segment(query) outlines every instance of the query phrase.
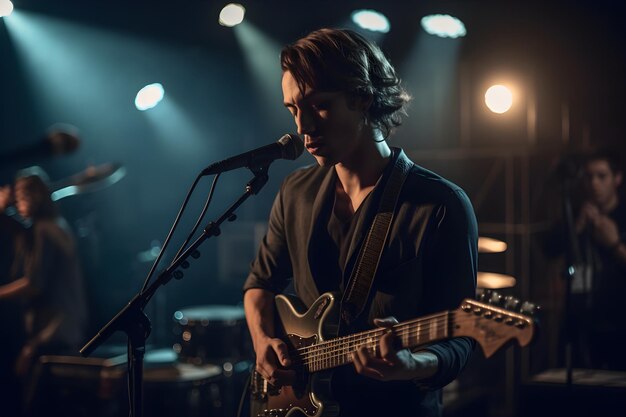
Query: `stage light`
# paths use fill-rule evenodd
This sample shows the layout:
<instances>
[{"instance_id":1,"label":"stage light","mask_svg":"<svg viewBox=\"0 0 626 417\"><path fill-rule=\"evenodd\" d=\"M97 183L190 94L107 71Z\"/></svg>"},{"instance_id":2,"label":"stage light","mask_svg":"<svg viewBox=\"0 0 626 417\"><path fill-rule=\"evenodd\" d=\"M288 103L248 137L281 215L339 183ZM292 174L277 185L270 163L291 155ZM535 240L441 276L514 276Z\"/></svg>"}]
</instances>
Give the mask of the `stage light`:
<instances>
[{"instance_id":1,"label":"stage light","mask_svg":"<svg viewBox=\"0 0 626 417\"><path fill-rule=\"evenodd\" d=\"M164 95L164 91L163 86L159 83L153 83L142 88L137 94L135 101L135 105L139 111L144 111L154 107L163 99Z\"/></svg>"},{"instance_id":2,"label":"stage light","mask_svg":"<svg viewBox=\"0 0 626 417\"><path fill-rule=\"evenodd\" d=\"M466 30L464 24L458 19L449 15L444 15L438 14L436 15L432 15L426 16L421 19L421 24L424 30L429 34L445 38L456 38L466 36Z\"/></svg>"},{"instance_id":3,"label":"stage light","mask_svg":"<svg viewBox=\"0 0 626 417\"><path fill-rule=\"evenodd\" d=\"M388 19L382 14L376 11L372 10L357 10L352 13L352 19L355 24L364 29L369 30L375 32L387 33L390 29L390 24Z\"/></svg>"},{"instance_id":4,"label":"stage light","mask_svg":"<svg viewBox=\"0 0 626 417\"><path fill-rule=\"evenodd\" d=\"M485 102L487 106L492 112L500 114L504 113L510 109L512 105L512 100L513 98L510 89L502 85L494 85L487 90L485 94Z\"/></svg>"},{"instance_id":5,"label":"stage light","mask_svg":"<svg viewBox=\"0 0 626 417\"><path fill-rule=\"evenodd\" d=\"M13 3L9 0L0 0L0 17L4 17L8 16L12 13L14 8Z\"/></svg>"},{"instance_id":6,"label":"stage light","mask_svg":"<svg viewBox=\"0 0 626 417\"><path fill-rule=\"evenodd\" d=\"M223 8L220 13L219 18L219 23L224 26L233 27L239 24L243 21L245 13L245 8L241 4L231 3Z\"/></svg>"}]
</instances>

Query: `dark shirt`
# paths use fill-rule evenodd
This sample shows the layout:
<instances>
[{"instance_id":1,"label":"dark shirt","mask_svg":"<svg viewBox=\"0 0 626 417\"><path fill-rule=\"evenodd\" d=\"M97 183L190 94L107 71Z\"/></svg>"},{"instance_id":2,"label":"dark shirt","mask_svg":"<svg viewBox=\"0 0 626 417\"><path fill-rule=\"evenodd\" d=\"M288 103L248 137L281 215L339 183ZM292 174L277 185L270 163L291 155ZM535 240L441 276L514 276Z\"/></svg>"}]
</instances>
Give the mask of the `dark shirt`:
<instances>
[{"instance_id":1,"label":"dark shirt","mask_svg":"<svg viewBox=\"0 0 626 417\"><path fill-rule=\"evenodd\" d=\"M14 273L14 278L27 277L33 289L32 294L25 301L25 327L29 339L36 337L51 326L55 329L50 339L39 350L49 354L76 353L84 339L84 331L87 310L83 280L74 241L68 226L63 218L36 221L17 245Z\"/></svg>"},{"instance_id":2,"label":"dark shirt","mask_svg":"<svg viewBox=\"0 0 626 417\"><path fill-rule=\"evenodd\" d=\"M622 298L626 291L626 265L617 258L614 250L598 244L594 240L590 228L583 231L571 245L568 239L569 234L566 224L558 223L546 238L546 254L553 256L571 253L571 260L577 267L572 283L572 290L569 311L564 311L564 339L572 342L574 350L573 366L600 369L606 369L626 371L626 357L623 353L623 347L626 343L626 323L623 319ZM620 203L608 216L616 223L621 241L626 243L626 205Z\"/></svg>"},{"instance_id":3,"label":"dark shirt","mask_svg":"<svg viewBox=\"0 0 626 417\"><path fill-rule=\"evenodd\" d=\"M317 281L317 285L320 293L343 290L343 283L344 269L350 249L350 245L362 212L361 208L369 196L363 202L351 217L350 219L344 220L339 219L336 214L334 208L336 199L334 195L330 194L320 216L320 221L327 224L326 232L322 231L320 238L325 243L320 243L319 248L326 253L320 253L322 259L328 260L321 265L324 270L320 269Z\"/></svg>"},{"instance_id":4,"label":"dark shirt","mask_svg":"<svg viewBox=\"0 0 626 417\"><path fill-rule=\"evenodd\" d=\"M402 321L444 310L457 308L463 298L474 297L477 256L477 229L476 220L468 198L460 188L430 171L414 164L401 191L393 222L383 251L373 289L373 296L363 319L371 329L374 318L393 316ZM243 289L260 288L279 293L284 290L293 276L295 293L308 308L326 290L335 286L328 278L333 270L339 274L340 286L347 281L362 242L374 216L391 169L387 169L350 226L353 230L344 236L345 242L335 247L334 256L329 248L333 241L328 232L330 212L335 191L335 167L314 166L297 171L286 178L272 208L268 229ZM340 403L343 415L374 415L433 416L441 414L441 399L439 389L454 379L465 365L474 347L474 342L467 338L457 338L429 345L426 349L439 357L439 370L426 386L419 387L411 381L379 382L356 374L351 366L339 367L333 380L333 391ZM394 148L394 158L407 158L402 151ZM338 261L344 247L348 247L344 261Z\"/></svg>"},{"instance_id":5,"label":"dark shirt","mask_svg":"<svg viewBox=\"0 0 626 417\"><path fill-rule=\"evenodd\" d=\"M592 319L597 332L622 332L626 330L626 325L623 319L622 297L626 292L626 265L617 259L614 250L595 244L586 232L582 237L583 260L591 267L593 277L592 282L591 302L592 308ZM626 205L619 204L608 216L617 224L621 241L626 243Z\"/></svg>"}]
</instances>

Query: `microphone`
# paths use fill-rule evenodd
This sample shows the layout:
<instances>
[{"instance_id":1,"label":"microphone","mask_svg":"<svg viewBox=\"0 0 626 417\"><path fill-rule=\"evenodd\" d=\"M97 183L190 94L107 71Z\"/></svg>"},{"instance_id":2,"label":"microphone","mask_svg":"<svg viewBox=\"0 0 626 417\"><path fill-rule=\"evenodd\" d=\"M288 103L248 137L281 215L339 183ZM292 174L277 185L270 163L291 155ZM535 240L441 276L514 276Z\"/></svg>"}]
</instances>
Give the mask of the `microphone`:
<instances>
[{"instance_id":1,"label":"microphone","mask_svg":"<svg viewBox=\"0 0 626 417\"><path fill-rule=\"evenodd\" d=\"M297 134L285 134L276 142L229 158L212 164L207 167L202 171L202 175L212 175L239 168L246 167L251 169L258 168L268 165L276 159L296 160L303 152L304 146L302 139Z\"/></svg>"}]
</instances>

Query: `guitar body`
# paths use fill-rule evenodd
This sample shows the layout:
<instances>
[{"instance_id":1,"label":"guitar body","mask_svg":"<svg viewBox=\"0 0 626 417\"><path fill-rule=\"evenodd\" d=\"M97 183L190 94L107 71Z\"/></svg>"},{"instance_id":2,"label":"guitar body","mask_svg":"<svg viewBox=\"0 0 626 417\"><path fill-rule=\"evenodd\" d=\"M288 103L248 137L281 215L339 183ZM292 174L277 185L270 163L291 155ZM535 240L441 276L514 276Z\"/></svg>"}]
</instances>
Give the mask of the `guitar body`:
<instances>
[{"instance_id":1,"label":"guitar body","mask_svg":"<svg viewBox=\"0 0 626 417\"><path fill-rule=\"evenodd\" d=\"M299 417L303 416L316 417L322 416L326 417L337 416L339 409L337 403L332 401L330 393L330 382L333 370L312 373L302 372L298 374L298 382L292 386L286 386L276 389L270 385L255 371L252 378L251 397L251 417ZM300 300L293 296L280 295L276 297L276 310L280 322L277 327L282 333L281 337L291 350L315 345L325 340L331 339L337 336L338 327L339 301L333 293L325 293L316 300L308 310Z\"/></svg>"}]
</instances>

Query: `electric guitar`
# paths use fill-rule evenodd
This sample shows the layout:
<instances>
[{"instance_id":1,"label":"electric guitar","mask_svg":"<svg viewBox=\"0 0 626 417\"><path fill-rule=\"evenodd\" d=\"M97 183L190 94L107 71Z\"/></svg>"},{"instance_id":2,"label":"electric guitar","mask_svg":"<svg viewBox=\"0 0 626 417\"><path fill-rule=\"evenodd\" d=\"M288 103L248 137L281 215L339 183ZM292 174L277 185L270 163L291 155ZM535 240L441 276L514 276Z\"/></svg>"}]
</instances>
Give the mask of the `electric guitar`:
<instances>
[{"instance_id":1,"label":"electric guitar","mask_svg":"<svg viewBox=\"0 0 626 417\"><path fill-rule=\"evenodd\" d=\"M254 370L251 379L251 417L295 417L303 414L308 417L330 417L339 414L339 407L330 394L330 383L332 369L352 362L351 352L362 346L377 355L379 338L389 329L378 328L345 336L337 337L340 300L332 293L324 293L307 309L297 297L282 295L276 296L275 303L280 329L289 348L289 355L298 376L298 382L292 386L273 387ZM535 333L535 320L533 316L539 307L527 302L523 303L512 297L503 298L497 292L483 291L477 300L465 299L458 309L445 311L396 324L392 328L401 348L411 349L454 337L466 336L475 339L481 346L485 357L489 357L507 343L516 339L520 346L525 346L531 342Z\"/></svg>"}]
</instances>

